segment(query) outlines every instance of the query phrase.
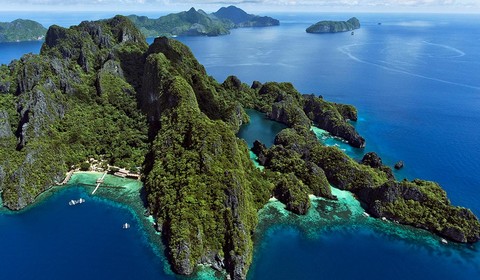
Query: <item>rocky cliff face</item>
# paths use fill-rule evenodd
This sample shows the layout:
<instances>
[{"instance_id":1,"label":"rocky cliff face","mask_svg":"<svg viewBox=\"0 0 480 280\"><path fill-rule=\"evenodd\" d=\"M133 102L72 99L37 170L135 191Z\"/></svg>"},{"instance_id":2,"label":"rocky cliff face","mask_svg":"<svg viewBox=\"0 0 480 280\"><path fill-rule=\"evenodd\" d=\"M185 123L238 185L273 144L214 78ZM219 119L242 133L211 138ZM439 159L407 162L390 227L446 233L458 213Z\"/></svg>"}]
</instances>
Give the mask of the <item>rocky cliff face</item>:
<instances>
[{"instance_id":1,"label":"rocky cliff face","mask_svg":"<svg viewBox=\"0 0 480 280\"><path fill-rule=\"evenodd\" d=\"M431 182L416 179L411 182L404 181L400 182L394 182L390 181L376 188L364 188L357 192L359 199L367 205L367 210L373 217L385 217L391 220L397 221L403 224L407 224L426 229L456 242L477 242L480 238L480 226L477 219L470 210L464 208L451 206L450 202L447 198L445 193L438 184Z\"/></svg>"},{"instance_id":2,"label":"rocky cliff face","mask_svg":"<svg viewBox=\"0 0 480 280\"><path fill-rule=\"evenodd\" d=\"M348 141L351 146L359 148L365 147L365 141L348 121L357 121L357 113L356 108L350 105L328 102L319 97L312 95L302 95L289 83L277 83L271 82L263 84L257 82L252 85L251 90L247 90L242 86L243 95L237 94L236 100L240 101L244 107L252 107L259 111L265 113L268 118L283 123L292 128L296 127L309 128L313 124L331 133L332 135L340 137ZM231 87L231 83L226 81L223 86Z\"/></svg>"},{"instance_id":3,"label":"rocky cliff face","mask_svg":"<svg viewBox=\"0 0 480 280\"><path fill-rule=\"evenodd\" d=\"M383 165L383 163L380 157L374 152L368 152L370 153L366 153L360 162L361 163L363 164L382 171L388 176L386 177L393 180L395 179L391 168L387 166Z\"/></svg>"},{"instance_id":4,"label":"rocky cliff face","mask_svg":"<svg viewBox=\"0 0 480 280\"><path fill-rule=\"evenodd\" d=\"M9 138L13 136L12 130L11 129L11 125L10 125L8 112L4 111L0 111L0 138Z\"/></svg>"},{"instance_id":5,"label":"rocky cliff face","mask_svg":"<svg viewBox=\"0 0 480 280\"><path fill-rule=\"evenodd\" d=\"M333 104L326 102L321 98L310 95L305 96L305 100L303 109L316 126L329 132L333 135L347 140L350 145L357 148L361 148L365 147L365 139L359 135L352 125L345 121L348 119L357 120L356 111L351 110L347 110L345 106L340 106L337 104ZM340 107L341 111L338 110Z\"/></svg>"},{"instance_id":6,"label":"rocky cliff face","mask_svg":"<svg viewBox=\"0 0 480 280\"><path fill-rule=\"evenodd\" d=\"M158 38L150 47L146 61L141 95L140 100L151 121L158 124L154 144L151 151L152 159L145 168L146 186L150 208L158 219L166 236L168 253L174 271L181 274L191 274L197 264L215 264L222 263L233 279L244 279L252 257L252 244L251 235L256 223L256 209L252 203L254 190L262 185L268 188L268 183L263 183L259 173L254 169L249 160L246 146L237 140L234 133L237 122L230 122L244 113L240 106L241 113L227 109L236 105L223 102L219 104L220 94L216 89L215 82L207 76L204 69L185 46L166 38Z\"/></svg>"},{"instance_id":7,"label":"rocky cliff face","mask_svg":"<svg viewBox=\"0 0 480 280\"><path fill-rule=\"evenodd\" d=\"M146 45L143 38L130 22L121 17L95 23L85 22L78 26L70 29L52 26L49 30L40 55L26 55L10 64L8 68L2 67L0 73L2 96L10 102L2 102L1 142L1 164L4 168L5 175L1 186L4 205L11 209L20 209L33 202L38 195L62 179L68 167L94 154L95 150L99 151L103 149L95 140L104 136L93 134L88 141L81 138L80 131L87 133L91 126L98 127L89 120L102 105L100 100L95 100L97 93L94 85L97 72L108 58L114 59L118 50L128 44ZM99 114L92 119L105 121L103 125L110 125ZM93 115L83 114L85 107Z\"/></svg>"},{"instance_id":8,"label":"rocky cliff face","mask_svg":"<svg viewBox=\"0 0 480 280\"><path fill-rule=\"evenodd\" d=\"M318 143L315 136L305 130L291 129L286 129L278 135L275 142L287 149L300 153L302 159L315 163L325 172L326 177L331 184L341 189L351 191L359 198L366 210L374 217L383 217L390 220L428 230L456 242L477 242L480 237L480 223L470 210L464 208L453 206L447 198L445 191L436 183L417 179L410 182L405 180L400 182L395 181L391 169L383 165L380 158L375 153L367 153L360 164L348 157L345 153L334 147L325 147ZM283 170L288 172L289 168Z\"/></svg>"}]
</instances>

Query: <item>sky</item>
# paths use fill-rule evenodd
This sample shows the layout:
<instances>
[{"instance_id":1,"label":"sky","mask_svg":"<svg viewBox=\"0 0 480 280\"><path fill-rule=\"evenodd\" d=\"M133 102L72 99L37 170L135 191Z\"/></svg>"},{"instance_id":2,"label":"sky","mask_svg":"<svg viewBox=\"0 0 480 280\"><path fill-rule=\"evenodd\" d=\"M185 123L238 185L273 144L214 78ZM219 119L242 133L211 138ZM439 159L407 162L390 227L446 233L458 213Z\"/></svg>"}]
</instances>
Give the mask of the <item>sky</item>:
<instances>
[{"instance_id":1,"label":"sky","mask_svg":"<svg viewBox=\"0 0 480 280\"><path fill-rule=\"evenodd\" d=\"M350 12L354 11L363 12L431 12L480 13L480 0L234 0L232 1L212 0L187 1L175 0L61 0L0 0L0 11L50 10L71 11L167 11L177 12L188 9L191 7L200 8L208 12L215 11L222 6L235 5L251 13L260 12L300 11L323 12Z\"/></svg>"}]
</instances>

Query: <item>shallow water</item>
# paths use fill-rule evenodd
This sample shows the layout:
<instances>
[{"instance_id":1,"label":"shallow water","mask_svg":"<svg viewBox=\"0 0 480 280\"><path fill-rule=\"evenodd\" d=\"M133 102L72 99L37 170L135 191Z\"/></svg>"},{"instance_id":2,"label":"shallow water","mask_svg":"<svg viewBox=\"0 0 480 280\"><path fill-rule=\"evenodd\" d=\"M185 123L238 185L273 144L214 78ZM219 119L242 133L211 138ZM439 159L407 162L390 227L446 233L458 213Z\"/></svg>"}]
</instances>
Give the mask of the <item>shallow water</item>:
<instances>
[{"instance_id":1,"label":"shallow water","mask_svg":"<svg viewBox=\"0 0 480 280\"><path fill-rule=\"evenodd\" d=\"M474 247L453 244L443 245L439 238L424 231L363 216L363 210L351 194L333 188L334 193L340 198L339 203L322 199L312 199L312 206L307 215L300 217L285 210L283 204L277 201L270 202L259 213L261 222L260 229L255 237L258 244L253 265L249 274L249 279L476 279L480 273L480 256L478 246Z\"/></svg>"}]
</instances>

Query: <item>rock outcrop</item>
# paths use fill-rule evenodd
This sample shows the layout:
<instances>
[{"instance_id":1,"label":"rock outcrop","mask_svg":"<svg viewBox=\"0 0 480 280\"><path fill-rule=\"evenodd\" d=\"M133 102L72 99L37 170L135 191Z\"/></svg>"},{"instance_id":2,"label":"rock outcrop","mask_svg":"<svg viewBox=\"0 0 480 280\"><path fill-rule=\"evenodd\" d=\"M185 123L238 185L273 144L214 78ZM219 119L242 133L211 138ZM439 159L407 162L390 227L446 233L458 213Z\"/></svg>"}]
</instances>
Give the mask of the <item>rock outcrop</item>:
<instances>
[{"instance_id":1,"label":"rock outcrop","mask_svg":"<svg viewBox=\"0 0 480 280\"><path fill-rule=\"evenodd\" d=\"M399 162L395 163L394 168L398 170L402 169L404 166L404 162L402 161L397 161Z\"/></svg>"},{"instance_id":2,"label":"rock outcrop","mask_svg":"<svg viewBox=\"0 0 480 280\"><path fill-rule=\"evenodd\" d=\"M365 188L357 192L358 198L368 206L367 210L373 217L384 217L405 224L411 225L419 228L423 228L456 242L475 242L480 240L480 228L478 220L470 210L464 208L451 206L445 192L436 183L416 179L410 182L406 181L398 182L389 181L378 187L374 188Z\"/></svg>"},{"instance_id":3,"label":"rock outcrop","mask_svg":"<svg viewBox=\"0 0 480 280\"><path fill-rule=\"evenodd\" d=\"M111 86L98 94L95 85L96 72L109 56L114 57L116 52L127 44L137 44L138 48L146 47L143 36L123 17L116 18L96 23L85 22L70 29L54 26L50 28L40 55L26 55L5 67L0 67L0 79L5 86L2 87L2 98L10 101L2 103L1 111L8 113L9 126L6 121L2 121L2 144L0 152L3 156L0 160L6 174L1 186L4 206L15 210L20 209L33 202L38 195L62 180L67 168L97 153L104 153L108 149L112 160L119 162L129 156L124 139L115 139L111 135L123 133L130 135L130 142L140 148L144 145L137 137L144 132L139 128L141 116L134 113L135 107L127 114L123 109L133 100L133 96L123 96L120 90L115 89L116 96L109 100L103 98L113 90ZM112 125L113 119L122 121L122 125ZM117 85L126 89L126 81ZM137 161L137 167L143 161ZM12 128L10 133L7 126ZM80 134L86 134L86 138Z\"/></svg>"},{"instance_id":4,"label":"rock outcrop","mask_svg":"<svg viewBox=\"0 0 480 280\"><path fill-rule=\"evenodd\" d=\"M379 168L384 165L383 164L381 159L377 154L373 152L369 152L364 155L361 161L361 163L369 166L373 168Z\"/></svg>"},{"instance_id":5,"label":"rock outcrop","mask_svg":"<svg viewBox=\"0 0 480 280\"><path fill-rule=\"evenodd\" d=\"M286 209L294 213L301 215L305 215L310 207L310 202L308 194L305 190L306 189L302 181L297 178L293 173L289 173L285 175L278 175L280 178L277 179L277 183L274 190L274 196L286 205Z\"/></svg>"},{"instance_id":6,"label":"rock outcrop","mask_svg":"<svg viewBox=\"0 0 480 280\"><path fill-rule=\"evenodd\" d=\"M311 95L304 95L304 107L303 109L307 115L313 122L316 126L327 131L331 134L347 140L350 145L357 148L364 148L366 143L364 138L360 136L353 126L345 120L347 119L356 120L356 110L346 110L347 107L341 106L324 101L322 98ZM340 108L340 111L337 109Z\"/></svg>"},{"instance_id":7,"label":"rock outcrop","mask_svg":"<svg viewBox=\"0 0 480 280\"><path fill-rule=\"evenodd\" d=\"M354 161L336 147L324 147L316 139L315 135L306 129L284 129L276 138L275 145L281 144L283 148L300 154L301 159L314 163L323 170L329 183L341 189L353 192L360 200L368 213L374 217L387 219L419 228L425 229L456 242L477 242L480 238L480 223L475 215L470 210L460 207L453 206L448 199L444 190L436 183L417 179L412 181L395 181L391 169L383 165L380 158L375 153L370 153L365 156L361 164ZM290 172L292 164L278 165L283 172Z\"/></svg>"},{"instance_id":8,"label":"rock outcrop","mask_svg":"<svg viewBox=\"0 0 480 280\"><path fill-rule=\"evenodd\" d=\"M235 132L240 123L232 119L242 118L244 114L242 107L235 101L226 101L220 97L225 94L212 78L208 77L204 69L193 56L188 48L179 42L164 37L156 39L147 52L142 90L139 96L140 104L147 114L152 125L159 124L155 132L155 138L145 170L145 184L150 208L162 226L162 232L166 237L168 255L174 271L180 274L191 274L195 266L202 263L207 264L212 262L212 255L218 255L232 279L245 279L253 252L251 236L256 224L256 214L255 197L263 202L267 199L273 186L261 177L250 161L246 145L236 139ZM232 77L224 83L225 88L234 93L242 88L242 84Z\"/></svg>"},{"instance_id":9,"label":"rock outcrop","mask_svg":"<svg viewBox=\"0 0 480 280\"><path fill-rule=\"evenodd\" d=\"M362 164L370 166L370 167L378 169L382 171L386 174L388 178L393 180L394 176L392 171L390 167L383 165L381 158L374 152L370 152L366 154L365 154L361 161Z\"/></svg>"},{"instance_id":10,"label":"rock outcrop","mask_svg":"<svg viewBox=\"0 0 480 280\"><path fill-rule=\"evenodd\" d=\"M4 111L0 111L0 138L8 138L13 136L13 134L11 129L11 125L10 125L8 112Z\"/></svg>"}]
</instances>

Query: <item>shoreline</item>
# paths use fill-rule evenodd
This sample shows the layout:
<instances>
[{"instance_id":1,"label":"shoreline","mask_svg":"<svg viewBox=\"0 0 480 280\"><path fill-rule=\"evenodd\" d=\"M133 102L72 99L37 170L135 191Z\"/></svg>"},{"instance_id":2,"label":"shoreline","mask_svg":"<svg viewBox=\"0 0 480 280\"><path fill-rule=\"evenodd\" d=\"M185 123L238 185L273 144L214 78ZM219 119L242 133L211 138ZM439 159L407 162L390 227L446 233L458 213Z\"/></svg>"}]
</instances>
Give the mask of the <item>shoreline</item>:
<instances>
[{"instance_id":1,"label":"shoreline","mask_svg":"<svg viewBox=\"0 0 480 280\"><path fill-rule=\"evenodd\" d=\"M385 239L392 239L397 242L416 244L423 248L442 254L447 250L465 251L469 247L451 242L447 245L441 243L441 238L428 231L404 225L399 225L389 221L384 221L362 215L364 211L357 199L349 192L332 187L332 192L338 197L339 201L333 201L309 195L312 206L306 216L299 216L287 211L284 204L274 198L269 200L257 213L259 222L253 237L254 243L254 258L259 255L271 235L279 230L288 228L298 230L301 236L307 240L320 238L326 233L334 231L349 232L356 229L371 232ZM108 174L104 181L124 182L124 185L100 187L94 196L90 193L95 187L96 180L104 173L89 171L73 172L72 178L67 184L60 186L54 186L38 196L34 203L18 211L7 210L7 213L2 210L0 214L16 214L31 210L55 194L71 187L84 188L87 192L85 199L94 199L130 211L142 228L141 232L147 244L164 265L163 269L166 274L175 276L164 253L165 249L162 240L161 233L155 230L153 215L145 216L145 209L140 192L143 187L143 183L137 180L121 178ZM202 279L218 279L223 274L203 265L198 265L194 273L190 277ZM256 266L253 261L252 267Z\"/></svg>"},{"instance_id":2,"label":"shoreline","mask_svg":"<svg viewBox=\"0 0 480 280\"><path fill-rule=\"evenodd\" d=\"M89 200L94 200L129 211L140 226L143 239L163 265L162 268L165 274L174 277L180 277L171 270L169 262L166 255L161 233L155 229L155 219L152 215L146 216L145 213L146 209L141 198L141 191L143 187L143 183L139 180L118 177L110 174L106 175L105 180L106 186L102 184L94 195L91 194L96 185L96 180L102 176L104 172L88 171L74 171L69 181L63 185L54 185L37 196L34 202L19 210L11 210L5 207L0 207L0 215L17 215L32 210L60 192L65 191L71 188L83 188L86 192L87 197L81 197L88 203ZM193 274L189 276L185 276L185 279L201 279L205 280L220 279L224 279L224 274L204 265L198 265L195 269Z\"/></svg>"},{"instance_id":3,"label":"shoreline","mask_svg":"<svg viewBox=\"0 0 480 280\"><path fill-rule=\"evenodd\" d=\"M427 230L417 228L407 225L399 224L389 220L377 219L363 214L365 213L359 202L352 193L332 187L332 193L338 197L337 201L309 195L312 205L306 215L300 216L292 213L288 211L283 203L275 199L268 201L264 207L258 211L259 224L254 235L254 243L257 245L262 244L272 234L276 231L286 227L300 231L302 238L309 239L316 239L321 238L324 233L332 231L345 229L347 231L352 232L359 228L363 228L368 231L375 232L375 234L383 238L390 239L400 242L415 244L430 250L432 249L440 253L452 249L462 251L470 250L479 246L474 244L450 242L444 244L441 237ZM260 250L261 245L256 247L255 251Z\"/></svg>"}]
</instances>

